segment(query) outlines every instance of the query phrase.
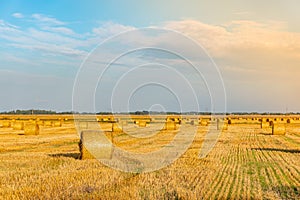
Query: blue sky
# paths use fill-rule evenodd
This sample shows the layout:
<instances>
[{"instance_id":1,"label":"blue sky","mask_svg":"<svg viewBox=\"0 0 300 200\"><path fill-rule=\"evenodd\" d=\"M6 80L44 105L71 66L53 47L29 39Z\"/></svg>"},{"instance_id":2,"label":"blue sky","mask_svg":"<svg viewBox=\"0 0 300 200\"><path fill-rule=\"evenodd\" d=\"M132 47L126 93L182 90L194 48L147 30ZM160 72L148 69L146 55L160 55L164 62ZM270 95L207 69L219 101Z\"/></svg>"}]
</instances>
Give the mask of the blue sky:
<instances>
[{"instance_id":1,"label":"blue sky","mask_svg":"<svg viewBox=\"0 0 300 200\"><path fill-rule=\"evenodd\" d=\"M221 74L226 91L228 111L266 111L273 112L300 111L300 106L297 101L300 97L297 91L300 85L298 79L300 72L300 31L298 10L300 2L296 0L282 1L278 0L268 1L240 1L234 0L222 2L216 0L164 1L136 1L132 0L124 1L73 1L69 0L59 1L48 1L30 0L32 1L3 0L0 4L0 77L1 100L0 111L20 109L49 109L63 111L72 109L72 95L75 78L80 66L84 60L94 48L106 39L122 32L150 26L177 31L189 37L205 49L213 59ZM130 105L132 110L141 108L148 109L151 102L151 96L145 98L150 98L143 106L143 95L134 94L138 106ZM148 61L165 62L164 58L158 53L141 52L143 59ZM173 44L172 37L167 38L157 35L155 42L162 45L166 43ZM206 111L211 109L211 105L204 94L200 109ZM135 40L140 41L140 45L146 45L148 35L137 34ZM141 62L141 57L129 57L126 61L127 65ZM208 60L193 56L200 66L208 65ZM124 48L124 44L117 43L107 49L111 50ZM111 73L113 77L124 69L120 65ZM98 110L109 110L111 105L104 103L103 107L96 106ZM161 98L164 105L170 110L179 110L169 105ZM183 41L176 41L176 45L184 47ZM153 99L153 104L158 104L158 98ZM188 51L188 55L192 56L192 52Z\"/></svg>"}]
</instances>

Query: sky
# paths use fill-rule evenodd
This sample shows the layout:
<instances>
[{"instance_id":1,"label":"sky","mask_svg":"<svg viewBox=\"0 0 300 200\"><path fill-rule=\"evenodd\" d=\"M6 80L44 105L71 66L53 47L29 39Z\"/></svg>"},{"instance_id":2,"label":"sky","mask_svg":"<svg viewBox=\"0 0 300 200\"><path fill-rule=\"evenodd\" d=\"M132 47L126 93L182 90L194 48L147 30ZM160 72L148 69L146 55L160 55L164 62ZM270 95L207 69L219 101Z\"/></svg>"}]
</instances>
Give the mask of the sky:
<instances>
[{"instance_id":1,"label":"sky","mask_svg":"<svg viewBox=\"0 0 300 200\"><path fill-rule=\"evenodd\" d=\"M300 26L299 1L295 0L238 1L196 0L181 1L177 0L128 1L64 0L41 1L37 0L1 0L0 8L0 112L21 109L41 109L63 111L75 110L86 111L123 111L146 110L186 111L271 112L299 112L300 86ZM107 64L112 61L107 58L116 59L102 75ZM194 72L191 63L199 70ZM158 48L168 49L163 52ZM132 52L133 48L141 48Z\"/></svg>"}]
</instances>

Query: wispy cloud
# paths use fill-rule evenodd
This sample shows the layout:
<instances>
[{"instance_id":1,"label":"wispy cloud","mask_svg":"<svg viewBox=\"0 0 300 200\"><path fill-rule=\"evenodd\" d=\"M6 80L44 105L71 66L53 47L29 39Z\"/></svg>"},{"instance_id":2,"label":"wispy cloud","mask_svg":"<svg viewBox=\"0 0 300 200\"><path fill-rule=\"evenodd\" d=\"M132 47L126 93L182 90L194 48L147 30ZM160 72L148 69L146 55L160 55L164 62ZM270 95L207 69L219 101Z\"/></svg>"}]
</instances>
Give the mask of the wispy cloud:
<instances>
[{"instance_id":1,"label":"wispy cloud","mask_svg":"<svg viewBox=\"0 0 300 200\"><path fill-rule=\"evenodd\" d=\"M124 25L111 22L106 22L104 23L103 23L98 27L92 29L92 31L96 36L107 37L112 36L119 33L130 30L132 30L135 28L131 26L126 26Z\"/></svg>"},{"instance_id":2,"label":"wispy cloud","mask_svg":"<svg viewBox=\"0 0 300 200\"><path fill-rule=\"evenodd\" d=\"M48 16L41 14L32 14L32 16L31 17L36 20L37 20L38 24L39 23L50 25L63 25L66 23L64 22L63 22L53 17Z\"/></svg>"},{"instance_id":3,"label":"wispy cloud","mask_svg":"<svg viewBox=\"0 0 300 200\"><path fill-rule=\"evenodd\" d=\"M54 33L67 35L71 36L75 36L76 35L74 31L71 29L64 27L42 27L43 30L46 30Z\"/></svg>"},{"instance_id":4,"label":"wispy cloud","mask_svg":"<svg viewBox=\"0 0 300 200\"><path fill-rule=\"evenodd\" d=\"M52 57L48 59L55 59L56 56L66 56L77 60L77 62L81 62L82 60L88 53L95 46L108 37L127 30L133 29L133 27L123 25L110 22L103 23L91 30L91 32L80 34L68 27L66 22L63 22L55 18L46 16L41 14L34 14L30 17L24 16L25 20L31 21L35 19L31 25L32 26L18 27L0 19L0 37L3 41L1 42L3 46L11 47L15 48L16 53L25 49L30 50L26 53L35 54L41 54L45 57L50 56ZM15 56L6 54L6 60L11 59L11 62L18 61ZM60 59L56 61L56 63L63 62L67 62Z\"/></svg>"},{"instance_id":5,"label":"wispy cloud","mask_svg":"<svg viewBox=\"0 0 300 200\"><path fill-rule=\"evenodd\" d=\"M16 18L24 18L23 14L21 13L13 13L12 16Z\"/></svg>"},{"instance_id":6,"label":"wispy cloud","mask_svg":"<svg viewBox=\"0 0 300 200\"><path fill-rule=\"evenodd\" d=\"M241 51L246 51L254 53L256 52L261 53L261 51L272 52L278 51L287 56L300 56L300 33L293 33L284 30L284 23L280 22L274 22L260 23L253 21L234 21L221 25L209 25L193 20L186 20L184 21L175 21L166 23L165 27L179 31L194 39L210 51L214 56L219 57L230 56L228 57L235 56L232 54Z\"/></svg>"}]
</instances>

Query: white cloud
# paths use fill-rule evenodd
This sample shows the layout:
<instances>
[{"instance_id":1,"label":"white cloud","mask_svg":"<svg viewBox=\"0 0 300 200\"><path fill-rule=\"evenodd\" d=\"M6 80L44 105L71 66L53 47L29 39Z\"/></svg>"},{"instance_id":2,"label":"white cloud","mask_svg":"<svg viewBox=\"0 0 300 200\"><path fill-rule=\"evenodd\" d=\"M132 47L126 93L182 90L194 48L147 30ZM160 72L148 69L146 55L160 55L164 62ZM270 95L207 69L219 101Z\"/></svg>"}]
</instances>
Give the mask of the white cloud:
<instances>
[{"instance_id":1,"label":"white cloud","mask_svg":"<svg viewBox=\"0 0 300 200\"><path fill-rule=\"evenodd\" d=\"M64 27L44 27L41 29L45 30L50 31L54 33L67 35L71 36L75 36L76 35L74 31L71 29Z\"/></svg>"},{"instance_id":2,"label":"white cloud","mask_svg":"<svg viewBox=\"0 0 300 200\"><path fill-rule=\"evenodd\" d=\"M41 53L45 53L53 56L58 55L72 56L81 57L85 56L87 53L84 51L72 48L67 47L63 45L47 44L40 43L40 44L31 45L23 44L11 44L11 46L18 48L33 50L35 50Z\"/></svg>"},{"instance_id":3,"label":"white cloud","mask_svg":"<svg viewBox=\"0 0 300 200\"><path fill-rule=\"evenodd\" d=\"M251 50L256 51L253 49L268 50L280 50L285 53L300 56L300 33L292 33L284 30L285 24L281 22L274 22L260 23L252 21L233 21L223 25L209 25L193 20L186 20L182 21L177 21L167 22L164 27L179 31L194 39L210 51L214 56L224 56L229 53L230 55L232 50L240 49L247 50Z\"/></svg>"},{"instance_id":4,"label":"white cloud","mask_svg":"<svg viewBox=\"0 0 300 200\"><path fill-rule=\"evenodd\" d=\"M130 26L126 26L124 25L111 22L107 22L102 24L98 27L93 29L92 31L96 36L105 37L109 37L122 32L134 29L134 27Z\"/></svg>"},{"instance_id":5,"label":"white cloud","mask_svg":"<svg viewBox=\"0 0 300 200\"><path fill-rule=\"evenodd\" d=\"M242 110L248 107L250 111L255 109L262 110L275 110L279 108L278 106L290 102L288 106L294 110L299 110L299 106L291 99L297 99L299 95L294 91L300 87L299 77L300 71L299 65L300 61L300 33L287 31L287 26L284 22L276 21L259 22L251 21L232 21L228 23L220 25L212 25L206 24L193 20L184 20L182 21L174 21L165 23L164 26L170 29L176 30L190 37L206 48L217 64L221 71L226 87L229 105L229 109L238 109Z\"/></svg>"},{"instance_id":6,"label":"white cloud","mask_svg":"<svg viewBox=\"0 0 300 200\"><path fill-rule=\"evenodd\" d=\"M23 14L21 13L13 13L12 16L16 18L24 18Z\"/></svg>"},{"instance_id":7,"label":"white cloud","mask_svg":"<svg viewBox=\"0 0 300 200\"><path fill-rule=\"evenodd\" d=\"M32 18L36 20L40 23L51 25L64 25L65 23L55 18L43 15L44 14L32 14Z\"/></svg>"}]
</instances>

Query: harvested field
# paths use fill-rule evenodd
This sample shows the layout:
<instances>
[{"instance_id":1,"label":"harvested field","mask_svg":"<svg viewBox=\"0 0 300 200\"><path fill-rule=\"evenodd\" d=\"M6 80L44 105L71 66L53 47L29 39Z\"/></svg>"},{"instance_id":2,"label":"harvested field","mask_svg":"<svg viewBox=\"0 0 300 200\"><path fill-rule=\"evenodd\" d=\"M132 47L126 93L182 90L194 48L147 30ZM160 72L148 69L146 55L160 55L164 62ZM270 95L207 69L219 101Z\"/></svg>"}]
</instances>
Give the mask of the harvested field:
<instances>
[{"instance_id":1,"label":"harvested field","mask_svg":"<svg viewBox=\"0 0 300 200\"><path fill-rule=\"evenodd\" d=\"M191 125L185 126L198 126L198 131L190 148L177 160L169 166L150 173L128 173L115 170L105 166L95 159L79 160L79 137L73 123L62 123L61 127L40 126L40 135L22 135L23 130L15 130L11 127L0 127L0 195L1 199L299 199L300 195L300 124L293 123L286 125L286 135L272 135L272 127L261 128L261 122L246 124L243 119L243 123L229 124L227 130L223 130L215 147L205 158L199 159L198 155L206 132L209 126ZM113 140L115 145L133 152L141 152L154 151L162 146L167 145L174 137L176 130L163 130L156 135L145 139L137 137L132 139L123 132L114 133ZM124 131L136 130L136 134L142 134L137 130L156 130L151 124L146 127L138 127L134 123L124 127ZM111 131L111 126L107 125L107 132Z\"/></svg>"}]
</instances>

